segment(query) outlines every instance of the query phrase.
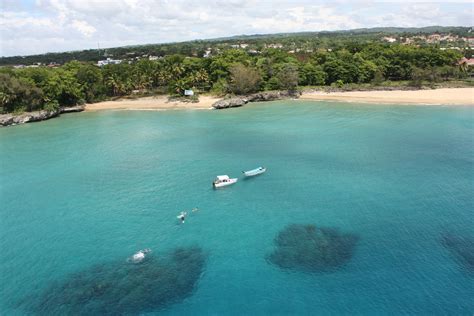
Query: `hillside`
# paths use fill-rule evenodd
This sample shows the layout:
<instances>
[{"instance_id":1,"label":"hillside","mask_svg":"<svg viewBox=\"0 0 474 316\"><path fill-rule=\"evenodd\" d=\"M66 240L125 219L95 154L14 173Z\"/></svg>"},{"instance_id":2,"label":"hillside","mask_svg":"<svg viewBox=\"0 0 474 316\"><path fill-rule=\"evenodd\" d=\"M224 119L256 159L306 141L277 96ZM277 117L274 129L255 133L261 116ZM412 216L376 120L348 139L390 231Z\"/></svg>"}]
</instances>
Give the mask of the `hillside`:
<instances>
[{"instance_id":1,"label":"hillside","mask_svg":"<svg viewBox=\"0 0 474 316\"><path fill-rule=\"evenodd\" d=\"M321 48L326 49L338 48L342 42L358 42L363 43L380 42L384 37L393 36L414 37L436 33L445 35L449 34L456 38L469 38L473 27L454 27L430 26L419 28L405 28L393 27L369 28L335 31L306 32L288 33L241 35L222 38L195 40L184 42L140 45L100 49L93 49L78 51L51 53L37 55L5 57L0 57L0 66L11 65L30 65L39 63L44 64L56 63L61 64L74 60L89 62L96 62L107 58L122 59L135 59L150 56L159 57L174 54L181 54L185 56L203 57L207 52L214 52L227 49L237 45L243 45L249 53L256 53L265 48L278 48L286 51L313 50ZM448 43L438 42L433 44L438 44L442 47L447 47L455 45L463 47L468 46L468 42L464 40L458 41L454 40ZM431 43L425 43L421 40L422 45Z\"/></svg>"}]
</instances>

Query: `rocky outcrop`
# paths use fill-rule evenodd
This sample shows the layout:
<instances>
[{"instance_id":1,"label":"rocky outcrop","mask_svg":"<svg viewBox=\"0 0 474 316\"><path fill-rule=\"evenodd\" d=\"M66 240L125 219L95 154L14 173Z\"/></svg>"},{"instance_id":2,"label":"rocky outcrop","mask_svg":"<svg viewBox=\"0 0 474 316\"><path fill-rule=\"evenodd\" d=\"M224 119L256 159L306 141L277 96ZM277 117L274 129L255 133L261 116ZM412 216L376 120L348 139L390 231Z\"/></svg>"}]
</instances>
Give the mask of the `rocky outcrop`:
<instances>
[{"instance_id":1,"label":"rocky outcrop","mask_svg":"<svg viewBox=\"0 0 474 316\"><path fill-rule=\"evenodd\" d=\"M79 112L84 110L84 106L80 105L81 106L66 107L62 107L58 110L49 111L45 110L36 111L32 112L27 112L20 114L6 114L0 115L0 126L7 126L21 124L31 122L46 120L57 116L62 113Z\"/></svg>"},{"instance_id":2,"label":"rocky outcrop","mask_svg":"<svg viewBox=\"0 0 474 316\"><path fill-rule=\"evenodd\" d=\"M65 113L80 112L84 111L85 107L84 105L75 105L77 106L67 107L61 107L60 109L60 113Z\"/></svg>"},{"instance_id":3,"label":"rocky outcrop","mask_svg":"<svg viewBox=\"0 0 474 316\"><path fill-rule=\"evenodd\" d=\"M223 99L216 102L211 106L216 109L221 109L234 107L238 107L242 106L247 103L248 103L248 100L246 98L242 97L232 97L234 98Z\"/></svg>"},{"instance_id":4,"label":"rocky outcrop","mask_svg":"<svg viewBox=\"0 0 474 316\"><path fill-rule=\"evenodd\" d=\"M54 111L50 111L40 110L42 111L28 112L17 115L15 114L8 114L0 115L0 125L4 126L21 124L31 122L45 120L58 115L60 111L56 110Z\"/></svg>"},{"instance_id":5,"label":"rocky outcrop","mask_svg":"<svg viewBox=\"0 0 474 316\"><path fill-rule=\"evenodd\" d=\"M271 91L267 92L263 92L257 93L247 96L248 102L276 101L275 100L287 99L292 98L298 98L301 94L301 92L297 91Z\"/></svg>"},{"instance_id":6,"label":"rocky outcrop","mask_svg":"<svg viewBox=\"0 0 474 316\"><path fill-rule=\"evenodd\" d=\"M239 107L249 102L255 102L272 101L291 98L298 98L302 93L298 91L269 91L267 92L262 92L249 95L229 98L220 100L214 103L212 106L215 109L222 109L234 107Z\"/></svg>"}]
</instances>

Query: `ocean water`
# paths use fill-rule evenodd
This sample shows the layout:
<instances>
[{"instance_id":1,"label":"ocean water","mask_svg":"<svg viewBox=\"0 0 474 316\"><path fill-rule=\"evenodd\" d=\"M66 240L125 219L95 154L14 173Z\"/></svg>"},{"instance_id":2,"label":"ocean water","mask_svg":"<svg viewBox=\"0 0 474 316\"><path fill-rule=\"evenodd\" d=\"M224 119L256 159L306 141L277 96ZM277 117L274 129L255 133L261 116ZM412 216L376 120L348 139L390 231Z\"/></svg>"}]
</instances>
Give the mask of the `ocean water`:
<instances>
[{"instance_id":1,"label":"ocean water","mask_svg":"<svg viewBox=\"0 0 474 316\"><path fill-rule=\"evenodd\" d=\"M111 111L62 115L60 119L0 129L0 315L130 314L165 315L272 315L377 314L473 315L474 308L474 107L464 107L372 105L294 101L249 104L243 108L220 111L181 110L177 111ZM340 258L341 264L333 269L313 272L280 267L267 258L276 248L275 237L291 223L331 228L357 238L350 254ZM221 173L240 178L234 186L216 190L211 187L212 179ZM241 171L261 165L268 167L266 174L247 180L241 179ZM142 264L126 262L132 254L145 247L153 250ZM189 211L185 223L181 225L176 217L182 209Z\"/></svg>"}]
</instances>

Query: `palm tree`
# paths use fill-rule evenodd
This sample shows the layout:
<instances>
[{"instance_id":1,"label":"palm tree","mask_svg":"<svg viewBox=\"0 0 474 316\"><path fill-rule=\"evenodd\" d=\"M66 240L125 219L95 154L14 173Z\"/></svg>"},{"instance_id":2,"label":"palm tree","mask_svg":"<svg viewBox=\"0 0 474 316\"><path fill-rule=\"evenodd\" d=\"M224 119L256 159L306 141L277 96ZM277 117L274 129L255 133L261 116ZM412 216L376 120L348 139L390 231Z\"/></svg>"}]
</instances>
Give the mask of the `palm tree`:
<instances>
[{"instance_id":1,"label":"palm tree","mask_svg":"<svg viewBox=\"0 0 474 316\"><path fill-rule=\"evenodd\" d=\"M463 57L458 63L460 71L464 74L466 74L468 70L468 59L464 57Z\"/></svg>"},{"instance_id":2,"label":"palm tree","mask_svg":"<svg viewBox=\"0 0 474 316\"><path fill-rule=\"evenodd\" d=\"M174 64L170 69L171 76L175 79L181 78L181 77L185 71L184 67L180 64Z\"/></svg>"},{"instance_id":3,"label":"palm tree","mask_svg":"<svg viewBox=\"0 0 474 316\"><path fill-rule=\"evenodd\" d=\"M110 90L111 88L113 96L116 96L122 93L124 89L123 88L123 83L120 82L120 80L116 74L112 74L111 76L107 77L106 81L106 85Z\"/></svg>"},{"instance_id":4,"label":"palm tree","mask_svg":"<svg viewBox=\"0 0 474 316\"><path fill-rule=\"evenodd\" d=\"M134 76L133 82L132 84L134 89L143 90L148 88L151 87L153 81L152 81L151 77L146 74L142 73L143 74L137 73Z\"/></svg>"},{"instance_id":5,"label":"palm tree","mask_svg":"<svg viewBox=\"0 0 474 316\"><path fill-rule=\"evenodd\" d=\"M204 89L208 86L209 82L209 76L207 72L205 70L201 69L200 70L193 72L189 77L191 82L193 86L196 86L200 88L200 89Z\"/></svg>"},{"instance_id":6,"label":"palm tree","mask_svg":"<svg viewBox=\"0 0 474 316\"><path fill-rule=\"evenodd\" d=\"M184 90L188 89L190 88L190 84L184 79L179 79L173 82L173 89L176 94L181 95L183 94Z\"/></svg>"}]
</instances>

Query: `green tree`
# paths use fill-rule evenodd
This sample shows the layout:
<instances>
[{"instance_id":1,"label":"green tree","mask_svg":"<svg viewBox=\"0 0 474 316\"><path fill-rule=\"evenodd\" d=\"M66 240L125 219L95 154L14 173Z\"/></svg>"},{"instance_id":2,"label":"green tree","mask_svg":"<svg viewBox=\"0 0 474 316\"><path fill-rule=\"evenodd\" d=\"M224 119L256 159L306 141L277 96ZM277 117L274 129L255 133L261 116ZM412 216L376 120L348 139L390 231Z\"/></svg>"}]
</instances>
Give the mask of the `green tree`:
<instances>
[{"instance_id":1,"label":"green tree","mask_svg":"<svg viewBox=\"0 0 474 316\"><path fill-rule=\"evenodd\" d=\"M128 64L118 64L114 65L107 65L102 68L103 76L108 95L114 96L118 96L125 95L131 92L133 89L132 79L133 75L133 66Z\"/></svg>"},{"instance_id":2,"label":"green tree","mask_svg":"<svg viewBox=\"0 0 474 316\"><path fill-rule=\"evenodd\" d=\"M285 90L292 91L296 90L297 86L298 86L299 76L297 67L293 64L285 64L278 73L277 76L278 80L280 84L280 88Z\"/></svg>"},{"instance_id":3,"label":"green tree","mask_svg":"<svg viewBox=\"0 0 474 316\"><path fill-rule=\"evenodd\" d=\"M315 66L314 64L310 63L306 63L301 67L299 79L301 85L324 85L326 80L326 74L320 66Z\"/></svg>"},{"instance_id":4,"label":"green tree","mask_svg":"<svg viewBox=\"0 0 474 316\"><path fill-rule=\"evenodd\" d=\"M282 85L277 76L273 76L275 77L271 77L267 82L265 88L268 90L276 90L280 89Z\"/></svg>"},{"instance_id":5,"label":"green tree","mask_svg":"<svg viewBox=\"0 0 474 316\"><path fill-rule=\"evenodd\" d=\"M416 87L421 87L423 82L423 80L425 80L427 76L427 71L421 68L415 67L414 66L411 74L411 78L410 85Z\"/></svg>"},{"instance_id":6,"label":"green tree","mask_svg":"<svg viewBox=\"0 0 474 316\"><path fill-rule=\"evenodd\" d=\"M86 102L93 102L101 100L105 98L106 88L104 84L103 76L101 70L97 67L93 65L89 64L82 65L77 71L76 76L77 80L81 87Z\"/></svg>"},{"instance_id":7,"label":"green tree","mask_svg":"<svg viewBox=\"0 0 474 316\"><path fill-rule=\"evenodd\" d=\"M381 70L377 69L372 80L372 84L377 85L379 85L383 83L384 79L383 72Z\"/></svg>"},{"instance_id":8,"label":"green tree","mask_svg":"<svg viewBox=\"0 0 474 316\"><path fill-rule=\"evenodd\" d=\"M41 109L43 104L43 94L42 90L36 87L33 82L22 78L18 79L7 73L0 73L0 113L5 113L19 111L32 111Z\"/></svg>"},{"instance_id":9,"label":"green tree","mask_svg":"<svg viewBox=\"0 0 474 316\"><path fill-rule=\"evenodd\" d=\"M245 66L241 64L236 64L230 68L231 78L229 89L232 92L236 94L247 94L253 92L258 91L261 82L261 78L260 74L257 70L250 67Z\"/></svg>"},{"instance_id":10,"label":"green tree","mask_svg":"<svg viewBox=\"0 0 474 316\"><path fill-rule=\"evenodd\" d=\"M83 102L84 98L81 88L76 78L73 73L60 68L55 70L47 80L41 87L44 92L45 96L45 103L50 104L65 106L71 106Z\"/></svg>"},{"instance_id":11,"label":"green tree","mask_svg":"<svg viewBox=\"0 0 474 316\"><path fill-rule=\"evenodd\" d=\"M358 66L358 77L357 81L361 83L364 83L369 82L374 78L375 74L378 70L377 66L371 61L363 60Z\"/></svg>"}]
</instances>

